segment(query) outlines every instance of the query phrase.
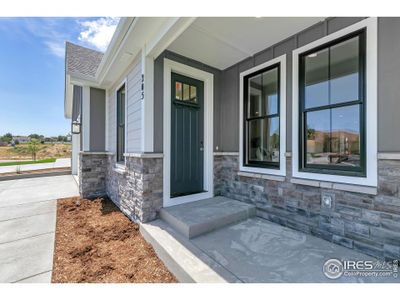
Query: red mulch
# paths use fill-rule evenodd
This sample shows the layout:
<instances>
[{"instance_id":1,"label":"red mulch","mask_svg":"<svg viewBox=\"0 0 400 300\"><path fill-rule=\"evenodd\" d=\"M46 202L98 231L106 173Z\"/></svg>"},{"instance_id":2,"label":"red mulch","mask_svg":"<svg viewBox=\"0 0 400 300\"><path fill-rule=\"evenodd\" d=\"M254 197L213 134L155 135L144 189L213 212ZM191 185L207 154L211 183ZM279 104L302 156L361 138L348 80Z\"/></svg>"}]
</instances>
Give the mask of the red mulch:
<instances>
[{"instance_id":1,"label":"red mulch","mask_svg":"<svg viewBox=\"0 0 400 300\"><path fill-rule=\"evenodd\" d=\"M156 254L152 246L148 244L140 234L138 225L132 222L108 199L102 199L90 200L77 197L58 200L57 213L56 240L54 257L52 282L57 283L167 283L177 282L176 278L171 274Z\"/></svg>"}]
</instances>

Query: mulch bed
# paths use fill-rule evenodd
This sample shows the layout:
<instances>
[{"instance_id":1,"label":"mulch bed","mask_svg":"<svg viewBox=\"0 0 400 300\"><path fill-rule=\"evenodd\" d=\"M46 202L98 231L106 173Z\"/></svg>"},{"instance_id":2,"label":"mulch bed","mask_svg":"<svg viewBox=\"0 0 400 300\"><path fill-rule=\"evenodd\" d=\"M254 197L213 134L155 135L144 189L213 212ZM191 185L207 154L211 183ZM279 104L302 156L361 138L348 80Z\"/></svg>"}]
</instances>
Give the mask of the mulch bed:
<instances>
[{"instance_id":1,"label":"mulch bed","mask_svg":"<svg viewBox=\"0 0 400 300\"><path fill-rule=\"evenodd\" d=\"M82 199L77 197L58 200L57 211L56 239L53 268L52 282L57 283L167 283L177 282L176 278L171 274L156 254L152 246L148 244L140 234L138 225L130 221L110 200L101 198L94 200Z\"/></svg>"}]
</instances>

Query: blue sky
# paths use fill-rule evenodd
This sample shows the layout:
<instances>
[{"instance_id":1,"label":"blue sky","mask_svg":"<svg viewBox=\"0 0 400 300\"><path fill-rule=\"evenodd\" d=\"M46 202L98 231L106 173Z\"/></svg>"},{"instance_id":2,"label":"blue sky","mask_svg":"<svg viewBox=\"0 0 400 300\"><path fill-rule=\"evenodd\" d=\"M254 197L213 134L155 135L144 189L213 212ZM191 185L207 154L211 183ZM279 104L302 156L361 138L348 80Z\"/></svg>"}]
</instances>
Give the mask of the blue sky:
<instances>
[{"instance_id":1,"label":"blue sky","mask_svg":"<svg viewBox=\"0 0 400 300\"><path fill-rule=\"evenodd\" d=\"M28 135L32 133L42 134L47 136L66 135L70 130L70 122L64 118L64 44L66 40L97 50L105 51L117 24L118 20L114 18L0 18L0 135L10 132L15 135Z\"/></svg>"}]
</instances>

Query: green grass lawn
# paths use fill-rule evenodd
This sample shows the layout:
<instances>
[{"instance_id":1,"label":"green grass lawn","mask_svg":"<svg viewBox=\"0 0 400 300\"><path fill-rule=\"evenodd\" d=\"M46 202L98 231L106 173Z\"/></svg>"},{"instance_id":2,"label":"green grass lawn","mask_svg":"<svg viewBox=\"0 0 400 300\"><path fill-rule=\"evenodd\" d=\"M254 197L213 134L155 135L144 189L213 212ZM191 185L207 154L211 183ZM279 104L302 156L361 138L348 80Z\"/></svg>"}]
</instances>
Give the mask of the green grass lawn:
<instances>
[{"instance_id":1,"label":"green grass lawn","mask_svg":"<svg viewBox=\"0 0 400 300\"><path fill-rule=\"evenodd\" d=\"M21 165L31 164L46 163L52 163L56 161L56 158L50 158L48 159L32 161L24 161L6 162L0 163L0 167L3 166Z\"/></svg>"}]
</instances>

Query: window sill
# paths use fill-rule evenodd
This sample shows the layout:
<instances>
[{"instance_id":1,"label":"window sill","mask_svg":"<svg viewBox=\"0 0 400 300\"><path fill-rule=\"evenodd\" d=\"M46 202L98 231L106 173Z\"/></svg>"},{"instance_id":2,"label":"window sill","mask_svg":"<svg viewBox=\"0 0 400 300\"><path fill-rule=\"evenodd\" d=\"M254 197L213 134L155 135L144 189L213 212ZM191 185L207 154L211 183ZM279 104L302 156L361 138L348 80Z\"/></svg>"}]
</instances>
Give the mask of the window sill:
<instances>
[{"instance_id":1,"label":"window sill","mask_svg":"<svg viewBox=\"0 0 400 300\"><path fill-rule=\"evenodd\" d=\"M214 156L239 156L239 152L214 152L214 154L213 152Z\"/></svg>"},{"instance_id":2,"label":"window sill","mask_svg":"<svg viewBox=\"0 0 400 300\"><path fill-rule=\"evenodd\" d=\"M110 152L97 152L83 151L78 152L83 155L112 155L112 153Z\"/></svg>"},{"instance_id":3,"label":"window sill","mask_svg":"<svg viewBox=\"0 0 400 300\"><path fill-rule=\"evenodd\" d=\"M127 171L127 169L125 165L126 164L116 163L113 169L114 172L121 174L125 174Z\"/></svg>"},{"instance_id":4,"label":"window sill","mask_svg":"<svg viewBox=\"0 0 400 300\"><path fill-rule=\"evenodd\" d=\"M241 165L239 168L239 172L241 172L245 174L257 174L261 176L265 176L265 179L269 179L267 177L273 178L277 178L281 177L284 179L280 181L284 181L286 174L285 169L286 171L286 166L285 162L281 162L281 165L279 169L273 168L252 167L248 166ZM270 179L273 180L275 179Z\"/></svg>"},{"instance_id":5,"label":"window sill","mask_svg":"<svg viewBox=\"0 0 400 300\"><path fill-rule=\"evenodd\" d=\"M150 153L139 152L135 153L124 153L124 157L128 157L143 158L163 158L163 153L155 153L157 152Z\"/></svg>"},{"instance_id":6,"label":"window sill","mask_svg":"<svg viewBox=\"0 0 400 300\"><path fill-rule=\"evenodd\" d=\"M293 178L289 181L294 184L310 186L314 187L331 189L343 191L359 193L373 195L377 195L377 188L375 187L347 184L330 182L305 179Z\"/></svg>"},{"instance_id":7,"label":"window sill","mask_svg":"<svg viewBox=\"0 0 400 300\"><path fill-rule=\"evenodd\" d=\"M272 175L266 174L257 173L249 172L245 172L239 171L237 174L242 177L256 178L282 182L285 181L285 176Z\"/></svg>"},{"instance_id":8,"label":"window sill","mask_svg":"<svg viewBox=\"0 0 400 300\"><path fill-rule=\"evenodd\" d=\"M380 152L382 153L378 153L378 159L381 160L400 160L400 153L398 152Z\"/></svg>"}]
</instances>

